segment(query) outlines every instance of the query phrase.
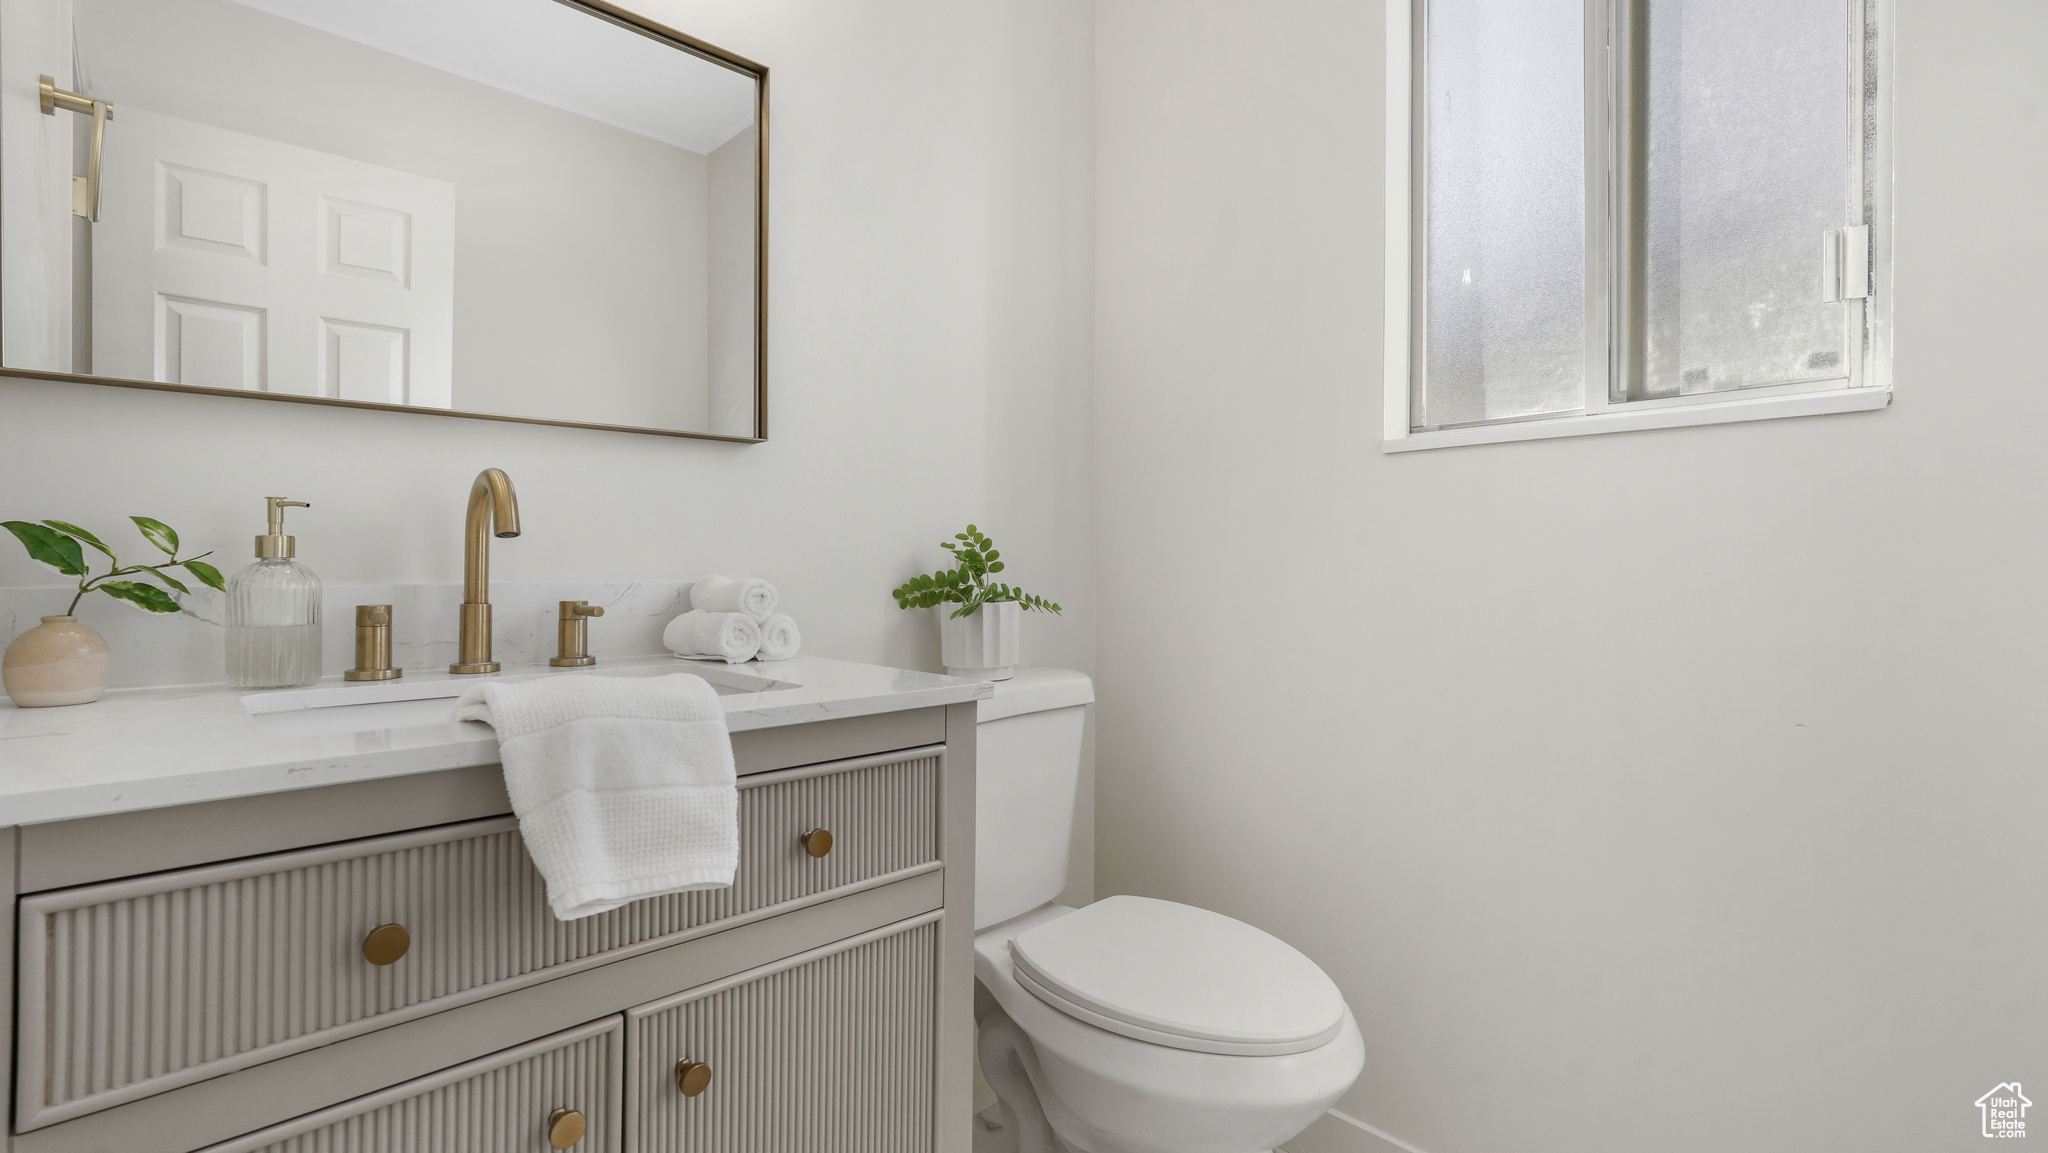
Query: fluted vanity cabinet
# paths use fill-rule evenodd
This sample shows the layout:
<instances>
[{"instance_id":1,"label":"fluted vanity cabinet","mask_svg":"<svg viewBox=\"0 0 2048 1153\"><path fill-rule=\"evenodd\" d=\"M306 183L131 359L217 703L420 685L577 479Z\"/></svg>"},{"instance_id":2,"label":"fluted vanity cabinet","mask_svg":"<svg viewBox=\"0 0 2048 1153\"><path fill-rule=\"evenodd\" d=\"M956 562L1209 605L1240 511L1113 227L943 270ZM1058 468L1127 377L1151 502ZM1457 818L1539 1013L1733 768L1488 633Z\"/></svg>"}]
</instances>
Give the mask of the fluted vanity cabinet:
<instances>
[{"instance_id":1,"label":"fluted vanity cabinet","mask_svg":"<svg viewBox=\"0 0 2048 1153\"><path fill-rule=\"evenodd\" d=\"M836 1153L931 1153L935 1133L930 1123L938 928L936 915L928 915L629 1011L628 1153L692 1150L751 1153L815 1150Z\"/></svg>"},{"instance_id":2,"label":"fluted vanity cabinet","mask_svg":"<svg viewBox=\"0 0 2048 1153\"><path fill-rule=\"evenodd\" d=\"M492 765L20 827L6 832L16 843L13 1149L17 1153L299 1153L478 1153L485 1150L963 1153L968 1143L974 706L971 702L734 734L740 777L741 863L732 888L652 898L576 922L554 920Z\"/></svg>"},{"instance_id":3,"label":"fluted vanity cabinet","mask_svg":"<svg viewBox=\"0 0 2048 1153\"><path fill-rule=\"evenodd\" d=\"M512 817L493 818L28 896L21 899L17 1125L36 1128L428 1013L667 941L691 930L738 921L861 886L938 870L937 804L941 751L929 748L746 776L741 794L743 862L733 887L654 898L573 922L555 920ZM386 925L402 928L403 954L380 965L361 955L369 935ZM834 831L836 851L814 859L799 838L819 827Z\"/></svg>"},{"instance_id":4,"label":"fluted vanity cabinet","mask_svg":"<svg viewBox=\"0 0 2048 1153\"><path fill-rule=\"evenodd\" d=\"M620 1148L623 1020L615 1017L547 1037L211 1147L205 1153L476 1153L494 1149L554 1148L553 1136L577 1138L568 1147L614 1153Z\"/></svg>"}]
</instances>

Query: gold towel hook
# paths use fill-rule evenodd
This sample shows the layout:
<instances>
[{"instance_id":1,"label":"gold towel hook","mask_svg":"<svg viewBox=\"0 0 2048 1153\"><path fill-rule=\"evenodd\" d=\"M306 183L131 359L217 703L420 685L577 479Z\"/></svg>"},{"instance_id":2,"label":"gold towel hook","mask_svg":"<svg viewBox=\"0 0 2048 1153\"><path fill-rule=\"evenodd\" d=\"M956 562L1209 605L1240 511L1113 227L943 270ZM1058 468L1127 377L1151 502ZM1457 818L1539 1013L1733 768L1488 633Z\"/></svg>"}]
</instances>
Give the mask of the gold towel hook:
<instances>
[{"instance_id":1,"label":"gold towel hook","mask_svg":"<svg viewBox=\"0 0 2048 1153\"><path fill-rule=\"evenodd\" d=\"M54 116L58 109L93 116L93 131L87 177L73 177L73 213L97 224L100 214L102 163L106 123L113 118L114 108L111 103L56 88L53 78L44 74L39 77L40 105L43 114Z\"/></svg>"}]
</instances>

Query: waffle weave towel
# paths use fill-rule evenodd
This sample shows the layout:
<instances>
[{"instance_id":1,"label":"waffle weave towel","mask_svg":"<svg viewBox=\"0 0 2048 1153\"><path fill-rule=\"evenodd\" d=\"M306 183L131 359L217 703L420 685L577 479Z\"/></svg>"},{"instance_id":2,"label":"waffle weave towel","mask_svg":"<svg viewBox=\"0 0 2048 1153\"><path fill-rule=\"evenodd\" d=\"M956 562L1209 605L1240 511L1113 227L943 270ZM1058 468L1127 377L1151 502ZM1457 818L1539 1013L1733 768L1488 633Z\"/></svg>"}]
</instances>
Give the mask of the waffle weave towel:
<instances>
[{"instance_id":1,"label":"waffle weave towel","mask_svg":"<svg viewBox=\"0 0 2048 1153\"><path fill-rule=\"evenodd\" d=\"M586 917L655 894L730 886L738 861L737 791L734 763L722 705L708 682L688 673L649 678L579 675L478 683L459 697L452 719L483 721L497 730L505 780L527 849L545 880L551 907L561 921Z\"/></svg>"}]
</instances>

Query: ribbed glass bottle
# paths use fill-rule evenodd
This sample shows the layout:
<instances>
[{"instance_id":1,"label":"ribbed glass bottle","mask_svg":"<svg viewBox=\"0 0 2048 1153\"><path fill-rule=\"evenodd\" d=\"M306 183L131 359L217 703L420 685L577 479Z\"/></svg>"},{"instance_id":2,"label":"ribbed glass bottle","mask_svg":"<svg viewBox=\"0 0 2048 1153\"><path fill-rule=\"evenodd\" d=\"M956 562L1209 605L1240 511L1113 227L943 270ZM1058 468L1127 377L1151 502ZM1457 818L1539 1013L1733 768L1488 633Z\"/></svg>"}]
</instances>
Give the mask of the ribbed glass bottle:
<instances>
[{"instance_id":1,"label":"ribbed glass bottle","mask_svg":"<svg viewBox=\"0 0 2048 1153\"><path fill-rule=\"evenodd\" d=\"M314 571L290 556L262 558L232 576L228 583L228 615L226 660L229 683L242 687L261 688L299 687L319 679L322 650L320 620L322 585Z\"/></svg>"}]
</instances>

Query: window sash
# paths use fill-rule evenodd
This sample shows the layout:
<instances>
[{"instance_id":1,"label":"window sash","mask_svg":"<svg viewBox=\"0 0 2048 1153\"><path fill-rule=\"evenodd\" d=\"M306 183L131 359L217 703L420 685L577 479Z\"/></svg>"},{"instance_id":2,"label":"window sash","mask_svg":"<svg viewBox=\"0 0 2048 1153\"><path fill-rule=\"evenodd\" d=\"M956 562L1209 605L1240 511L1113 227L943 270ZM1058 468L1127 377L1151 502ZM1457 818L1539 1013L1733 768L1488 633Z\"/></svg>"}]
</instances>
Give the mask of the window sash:
<instances>
[{"instance_id":1,"label":"window sash","mask_svg":"<svg viewBox=\"0 0 2048 1153\"><path fill-rule=\"evenodd\" d=\"M1649 115L1641 99L1646 64L1648 0L1585 0L1585 377L1581 408L1460 424L1432 423L1428 379L1428 0L1390 6L1390 33L1405 32L1407 73L1401 108L1407 136L1407 282L1400 293L1407 314L1405 355L1406 431L1416 433L1489 425L1567 420L1621 410L1639 411L1889 385L1880 329L1888 317L1888 231L1880 226L1888 191L1872 174L1888 171L1885 134L1874 130L1881 89L1867 73L1876 66L1890 0L1848 0L1848 119L1844 133L1848 175L1841 226L1870 225L1871 296L1842 302L1847 340L1841 374L1681 395L1647 395L1642 369L1647 338L1647 289L1641 273L1649 260L1643 228L1648 182L1643 174ZM1813 237L1814 267L1819 266L1823 237Z\"/></svg>"}]
</instances>

